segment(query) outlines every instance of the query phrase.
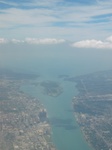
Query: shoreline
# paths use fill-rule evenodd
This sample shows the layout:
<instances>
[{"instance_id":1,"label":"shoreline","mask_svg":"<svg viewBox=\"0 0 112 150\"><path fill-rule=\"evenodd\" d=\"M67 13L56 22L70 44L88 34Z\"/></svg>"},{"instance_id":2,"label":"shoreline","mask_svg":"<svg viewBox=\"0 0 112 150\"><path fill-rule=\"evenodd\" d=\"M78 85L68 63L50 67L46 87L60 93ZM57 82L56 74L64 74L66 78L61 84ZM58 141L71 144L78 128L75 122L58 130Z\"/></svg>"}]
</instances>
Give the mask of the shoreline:
<instances>
[{"instance_id":1,"label":"shoreline","mask_svg":"<svg viewBox=\"0 0 112 150\"><path fill-rule=\"evenodd\" d=\"M25 83L26 83L27 80L17 80L9 78L5 78L1 77L0 80L1 91L3 90L1 89L5 90L5 93L1 92L0 102L0 121L1 119L0 128L0 132L1 130L0 137L0 149L5 149L9 148L15 150L19 150L23 149L25 150L29 150L33 148L37 149L56 150L52 141L51 134L51 127L48 121L48 117L46 109L44 108L42 103L37 99L31 96L20 90L21 85ZM8 147L8 145L9 141L10 143Z\"/></svg>"}]
</instances>

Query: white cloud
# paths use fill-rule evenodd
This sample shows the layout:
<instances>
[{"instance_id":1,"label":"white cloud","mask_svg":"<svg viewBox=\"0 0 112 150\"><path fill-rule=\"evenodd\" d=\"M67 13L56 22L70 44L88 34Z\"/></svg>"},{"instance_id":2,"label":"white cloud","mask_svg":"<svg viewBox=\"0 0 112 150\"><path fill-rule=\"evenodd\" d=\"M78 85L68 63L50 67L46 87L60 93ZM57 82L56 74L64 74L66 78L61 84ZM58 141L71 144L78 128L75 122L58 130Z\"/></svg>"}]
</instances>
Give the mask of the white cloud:
<instances>
[{"instance_id":1,"label":"white cloud","mask_svg":"<svg viewBox=\"0 0 112 150\"><path fill-rule=\"evenodd\" d=\"M21 40L15 39L14 38L10 40L2 38L0 38L0 44L5 44L9 43L18 44L26 43L27 44L38 44L36 45L42 44L40 45L45 44L43 45L47 44L51 45L49 44L58 44L63 43L66 41L64 39L60 39L50 38L42 38L44 39L40 38L42 39L38 38L39 39L35 38L26 38L25 40Z\"/></svg>"},{"instance_id":2,"label":"white cloud","mask_svg":"<svg viewBox=\"0 0 112 150\"><path fill-rule=\"evenodd\" d=\"M108 49L112 49L112 36L108 37L106 40L108 41L94 40L96 39L88 40L84 40L76 42L71 44L72 47L85 48L93 48L106 49L107 48Z\"/></svg>"},{"instance_id":3,"label":"white cloud","mask_svg":"<svg viewBox=\"0 0 112 150\"><path fill-rule=\"evenodd\" d=\"M0 38L0 44L4 44L8 42L7 39L4 38Z\"/></svg>"},{"instance_id":4,"label":"white cloud","mask_svg":"<svg viewBox=\"0 0 112 150\"><path fill-rule=\"evenodd\" d=\"M110 32L112 24L111 20L111 16L106 19L111 21L109 22L104 20L104 22L98 22L98 18L95 23L95 16L98 16L107 14L111 14L112 10L111 11L112 5L112 0L104 3L104 1L98 0L98 3L93 5L75 5L73 2L73 5L69 5L68 6L66 2L65 5L58 4L59 1L65 2L62 0L32 0L32 1L25 3L20 3L22 4L18 7L9 8L0 10L0 17L1 23L0 21L1 34L6 37L8 38L12 38L16 35L15 39L16 38L20 38L22 39L26 37L33 37L40 38L38 37L44 38L48 36L51 37L61 38L65 38L69 40L74 40L78 39L82 40L83 38L84 37L93 39L97 38L102 39L110 34ZM29 5L30 9L27 9L27 5ZM4 0L0 0L3 4ZM17 6L18 5L20 4L15 2ZM24 4L24 7L19 7ZM22 9L25 7L26 5L26 9ZM4 2L8 2L9 4L8 0ZM11 5L15 5L13 4L11 3ZM99 32L99 34L96 33ZM78 36L73 36L76 35Z\"/></svg>"},{"instance_id":5,"label":"white cloud","mask_svg":"<svg viewBox=\"0 0 112 150\"><path fill-rule=\"evenodd\" d=\"M9 43L16 44L20 44L24 43L25 44L40 45L45 45L58 44L66 42L68 43L69 42L70 44L70 41L67 42L65 39L47 38L26 38L23 40L19 40L14 38L10 40L4 38L0 38L0 44L5 44ZM105 49L112 49L112 36L111 36L109 37L108 37L104 40L97 40L93 39L89 40L90 39L86 40L82 40L77 42L72 43L70 46L80 48L90 48Z\"/></svg>"},{"instance_id":6,"label":"white cloud","mask_svg":"<svg viewBox=\"0 0 112 150\"><path fill-rule=\"evenodd\" d=\"M112 42L112 36L111 36L106 39L106 40Z\"/></svg>"},{"instance_id":7,"label":"white cloud","mask_svg":"<svg viewBox=\"0 0 112 150\"><path fill-rule=\"evenodd\" d=\"M30 38L26 38L25 41L26 43L33 44L57 44L65 42L65 40L63 39L47 38L42 39Z\"/></svg>"},{"instance_id":8,"label":"white cloud","mask_svg":"<svg viewBox=\"0 0 112 150\"><path fill-rule=\"evenodd\" d=\"M24 41L18 40L16 39L12 39L11 42L16 44L17 43L24 43Z\"/></svg>"}]
</instances>

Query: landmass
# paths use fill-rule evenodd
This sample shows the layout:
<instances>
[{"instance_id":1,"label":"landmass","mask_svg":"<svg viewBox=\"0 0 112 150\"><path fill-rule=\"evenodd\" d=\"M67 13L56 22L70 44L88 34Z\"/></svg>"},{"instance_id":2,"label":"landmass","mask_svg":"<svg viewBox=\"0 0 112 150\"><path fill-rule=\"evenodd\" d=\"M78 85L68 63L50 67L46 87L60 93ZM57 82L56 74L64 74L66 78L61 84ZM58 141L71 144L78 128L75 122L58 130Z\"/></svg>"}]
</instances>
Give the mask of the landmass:
<instances>
[{"instance_id":1,"label":"landmass","mask_svg":"<svg viewBox=\"0 0 112 150\"><path fill-rule=\"evenodd\" d=\"M47 80L49 81L42 81L40 84L40 86L44 87L43 88L44 94L48 95L52 97L56 97L63 93L63 89L58 82L52 81Z\"/></svg>"},{"instance_id":2,"label":"landmass","mask_svg":"<svg viewBox=\"0 0 112 150\"><path fill-rule=\"evenodd\" d=\"M83 135L84 133L85 138L90 145L91 145L94 150L112 150L112 70L108 71L106 71L98 72L81 76L75 77L66 78L65 80L67 81L74 82L77 84L76 86L79 92L79 94L75 97L73 99L73 104L74 114L76 119L78 123L81 128Z\"/></svg>"},{"instance_id":3,"label":"landmass","mask_svg":"<svg viewBox=\"0 0 112 150\"><path fill-rule=\"evenodd\" d=\"M58 78L68 78L70 76L68 75L62 74L64 75L59 75Z\"/></svg>"},{"instance_id":4,"label":"landmass","mask_svg":"<svg viewBox=\"0 0 112 150\"><path fill-rule=\"evenodd\" d=\"M39 100L28 95L21 91L20 90L20 86L26 83L30 80L34 79L38 77L37 75L27 74L21 74L12 72L8 70L9 71L0 70L0 150L56 150L51 139L51 130L48 119L46 110L40 102Z\"/></svg>"}]
</instances>

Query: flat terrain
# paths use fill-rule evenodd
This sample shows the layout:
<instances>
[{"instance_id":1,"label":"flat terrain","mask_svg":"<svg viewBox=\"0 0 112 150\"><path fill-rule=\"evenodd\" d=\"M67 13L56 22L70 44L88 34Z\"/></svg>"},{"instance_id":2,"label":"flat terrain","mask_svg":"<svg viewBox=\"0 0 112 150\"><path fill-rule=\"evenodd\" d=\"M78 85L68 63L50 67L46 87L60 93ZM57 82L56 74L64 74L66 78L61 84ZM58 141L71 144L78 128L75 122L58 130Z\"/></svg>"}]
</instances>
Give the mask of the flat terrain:
<instances>
[{"instance_id":1,"label":"flat terrain","mask_svg":"<svg viewBox=\"0 0 112 150\"><path fill-rule=\"evenodd\" d=\"M27 95L21 91L20 90L20 86L24 84L29 82L29 80L33 80L39 76L34 75L24 74L15 73L8 70L0 70L0 150L55 150L55 148L52 142L51 137L51 131L47 116L47 113L43 106L39 101L39 100L34 98Z\"/></svg>"},{"instance_id":2,"label":"flat terrain","mask_svg":"<svg viewBox=\"0 0 112 150\"><path fill-rule=\"evenodd\" d=\"M36 87L38 86L38 87L42 89L43 96L44 95L46 95L52 97L57 97L63 93L63 89L60 83L56 81L48 80L44 80L46 81L37 82L29 83Z\"/></svg>"},{"instance_id":3,"label":"flat terrain","mask_svg":"<svg viewBox=\"0 0 112 150\"><path fill-rule=\"evenodd\" d=\"M59 83L54 81L51 81L47 80L49 81L44 81L39 84L43 87L43 93L52 97L56 97L60 95L61 93L62 95L63 90Z\"/></svg>"},{"instance_id":4,"label":"flat terrain","mask_svg":"<svg viewBox=\"0 0 112 150\"><path fill-rule=\"evenodd\" d=\"M111 150L112 148L112 71L101 71L103 72L98 72L91 74L84 75L82 76L65 78L64 80L77 83L77 85L76 85L79 92L79 94L75 97L73 98L73 102L74 114L77 120L78 124L79 124L86 139L91 146L96 150Z\"/></svg>"}]
</instances>

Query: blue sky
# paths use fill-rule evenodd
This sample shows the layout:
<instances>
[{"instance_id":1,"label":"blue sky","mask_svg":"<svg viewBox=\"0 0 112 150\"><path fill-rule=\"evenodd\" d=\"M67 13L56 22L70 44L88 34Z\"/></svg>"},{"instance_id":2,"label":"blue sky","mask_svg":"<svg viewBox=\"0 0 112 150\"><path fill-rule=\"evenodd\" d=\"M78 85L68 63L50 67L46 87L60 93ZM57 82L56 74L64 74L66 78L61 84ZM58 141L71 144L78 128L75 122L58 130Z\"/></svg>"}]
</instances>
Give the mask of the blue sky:
<instances>
[{"instance_id":1,"label":"blue sky","mask_svg":"<svg viewBox=\"0 0 112 150\"><path fill-rule=\"evenodd\" d=\"M112 0L77 0L23 0L0 0L0 38L4 38L9 40L14 39L22 40L28 38L39 38L37 39L47 38L64 39L68 41L72 41L75 42L85 40L93 40L91 39L99 40L103 40L112 35Z\"/></svg>"}]
</instances>

